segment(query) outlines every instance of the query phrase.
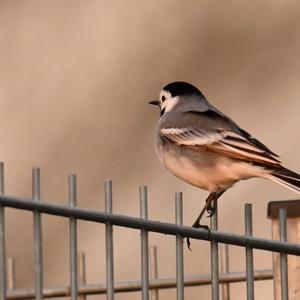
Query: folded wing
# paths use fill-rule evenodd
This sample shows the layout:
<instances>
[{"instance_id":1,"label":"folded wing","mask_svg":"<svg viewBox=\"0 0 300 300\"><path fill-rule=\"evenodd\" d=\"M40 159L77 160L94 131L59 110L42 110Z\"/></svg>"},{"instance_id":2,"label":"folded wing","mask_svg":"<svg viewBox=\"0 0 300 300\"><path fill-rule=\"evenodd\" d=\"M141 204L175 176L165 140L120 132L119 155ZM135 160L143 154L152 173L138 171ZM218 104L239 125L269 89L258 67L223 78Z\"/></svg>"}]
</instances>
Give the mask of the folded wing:
<instances>
[{"instance_id":1,"label":"folded wing","mask_svg":"<svg viewBox=\"0 0 300 300\"><path fill-rule=\"evenodd\" d=\"M279 165L281 163L274 157L277 156L257 140L252 137L252 141L241 133L228 129L220 128L216 128L210 131L199 128L185 127L180 128L172 127L160 129L160 135L165 139L180 146L189 147L196 149L221 153L228 156L251 162L255 162L269 164L275 164Z\"/></svg>"}]
</instances>

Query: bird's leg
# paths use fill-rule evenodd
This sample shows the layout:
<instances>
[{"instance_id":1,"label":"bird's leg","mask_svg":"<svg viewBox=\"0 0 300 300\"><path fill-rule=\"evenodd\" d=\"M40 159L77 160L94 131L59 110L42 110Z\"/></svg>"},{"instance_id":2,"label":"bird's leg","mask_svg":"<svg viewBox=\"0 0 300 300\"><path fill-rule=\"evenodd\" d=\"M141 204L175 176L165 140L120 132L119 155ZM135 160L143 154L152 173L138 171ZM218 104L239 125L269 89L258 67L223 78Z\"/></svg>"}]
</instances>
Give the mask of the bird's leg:
<instances>
[{"instance_id":1,"label":"bird's leg","mask_svg":"<svg viewBox=\"0 0 300 300\"><path fill-rule=\"evenodd\" d=\"M193 224L192 227L196 228L200 228L209 229L209 227L205 225L200 225L200 221L202 218L204 214L208 209L212 209L212 205L211 204L213 200L214 200L216 196L216 192L212 192L214 193L210 193L206 200L204 201L206 201L205 205L201 211L197 218Z\"/></svg>"},{"instance_id":2,"label":"bird's leg","mask_svg":"<svg viewBox=\"0 0 300 300\"><path fill-rule=\"evenodd\" d=\"M214 214L215 210L214 206L212 205L214 202L215 201L210 201L209 205L207 206L206 211L208 213L207 217L210 217Z\"/></svg>"},{"instance_id":3,"label":"bird's leg","mask_svg":"<svg viewBox=\"0 0 300 300\"><path fill-rule=\"evenodd\" d=\"M197 228L201 228L210 231L210 228L206 225L202 225L201 226L200 221L207 209L211 206L211 202L215 199L215 194L217 193L210 193L206 200L205 206L204 206L199 215L193 224L192 227ZM189 237L187 237L187 245L189 250L191 250L191 245Z\"/></svg>"},{"instance_id":4,"label":"bird's leg","mask_svg":"<svg viewBox=\"0 0 300 300\"><path fill-rule=\"evenodd\" d=\"M208 217L212 217L216 210L217 204L217 200L225 191L226 190L222 190L224 191L216 192L216 198L211 201L210 202L210 203L207 209L206 210L208 213Z\"/></svg>"},{"instance_id":5,"label":"bird's leg","mask_svg":"<svg viewBox=\"0 0 300 300\"><path fill-rule=\"evenodd\" d=\"M210 206L207 210L208 214L207 217L209 217L209 218L213 216L217 208L217 199L213 199L215 200L211 201L211 205Z\"/></svg>"},{"instance_id":6,"label":"bird's leg","mask_svg":"<svg viewBox=\"0 0 300 300\"><path fill-rule=\"evenodd\" d=\"M218 198L226 191L224 189L223 191L215 192L210 193L206 200L205 206L204 206L199 215L193 224L192 227L197 228L201 228L210 231L210 228L206 225L201 225L200 222L205 212L208 211L210 215L209 214L210 218L214 213L216 209L217 203ZM187 245L189 249L190 250L191 250L190 245L191 245L190 240L191 239L187 238Z\"/></svg>"}]
</instances>

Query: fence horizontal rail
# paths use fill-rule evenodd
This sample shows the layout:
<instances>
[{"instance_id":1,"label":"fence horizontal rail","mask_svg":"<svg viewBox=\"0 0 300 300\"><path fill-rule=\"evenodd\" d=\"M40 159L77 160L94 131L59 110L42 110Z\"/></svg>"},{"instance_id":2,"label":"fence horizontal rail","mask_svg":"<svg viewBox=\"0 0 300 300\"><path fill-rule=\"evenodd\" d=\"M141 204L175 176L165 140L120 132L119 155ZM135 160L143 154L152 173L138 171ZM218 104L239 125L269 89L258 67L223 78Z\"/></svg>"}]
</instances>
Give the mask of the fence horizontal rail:
<instances>
[{"instance_id":1,"label":"fence horizontal rail","mask_svg":"<svg viewBox=\"0 0 300 300\"><path fill-rule=\"evenodd\" d=\"M122 282L116 282L114 289L115 292L131 292L140 291L142 287L141 281L126 281ZM106 286L102 284L90 284L83 286L79 286L78 293L83 295L106 294ZM211 278L210 273L206 275L194 276L189 276L185 278L184 283L185 286L192 286L207 285L211 284ZM149 285L150 289L156 289L154 288L165 289L176 287L176 278L162 278L155 280L150 280ZM231 272L229 273L220 275L220 283L227 283L244 282L246 279L246 272ZM7 299L15 300L20 299L32 299L35 295L34 289L20 289L8 292ZM70 287L59 287L55 288L49 288L43 290L43 298L59 297L70 296ZM254 280L266 280L273 279L273 270L258 270L254 272Z\"/></svg>"},{"instance_id":2,"label":"fence horizontal rail","mask_svg":"<svg viewBox=\"0 0 300 300\"><path fill-rule=\"evenodd\" d=\"M145 229L149 231L173 235L179 235L200 240L214 241L243 247L248 246L257 249L279 252L284 252L288 254L300 256L300 245L281 241L276 241L250 236L245 236L236 234L217 231L210 231L203 229L184 226L156 221L149 220L133 217L108 213L90 209L87 209L40 201L40 202L30 199L7 196L0 196L0 205L13 208L32 211L38 211L42 213L65 217L72 217L83 220L101 223L105 223L108 222L114 225L130 228L141 229Z\"/></svg>"}]
</instances>

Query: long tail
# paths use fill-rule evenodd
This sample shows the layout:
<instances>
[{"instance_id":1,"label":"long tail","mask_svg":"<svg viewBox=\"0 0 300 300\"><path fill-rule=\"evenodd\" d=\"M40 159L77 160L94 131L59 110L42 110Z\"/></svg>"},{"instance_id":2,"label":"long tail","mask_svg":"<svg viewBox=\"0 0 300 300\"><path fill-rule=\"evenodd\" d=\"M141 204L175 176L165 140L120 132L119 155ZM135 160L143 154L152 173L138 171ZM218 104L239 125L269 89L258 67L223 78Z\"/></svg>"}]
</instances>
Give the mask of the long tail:
<instances>
[{"instance_id":1,"label":"long tail","mask_svg":"<svg viewBox=\"0 0 300 300\"><path fill-rule=\"evenodd\" d=\"M288 188L298 193L300 193L300 175L296 173L281 166L280 167L272 170L266 177L271 180Z\"/></svg>"}]
</instances>

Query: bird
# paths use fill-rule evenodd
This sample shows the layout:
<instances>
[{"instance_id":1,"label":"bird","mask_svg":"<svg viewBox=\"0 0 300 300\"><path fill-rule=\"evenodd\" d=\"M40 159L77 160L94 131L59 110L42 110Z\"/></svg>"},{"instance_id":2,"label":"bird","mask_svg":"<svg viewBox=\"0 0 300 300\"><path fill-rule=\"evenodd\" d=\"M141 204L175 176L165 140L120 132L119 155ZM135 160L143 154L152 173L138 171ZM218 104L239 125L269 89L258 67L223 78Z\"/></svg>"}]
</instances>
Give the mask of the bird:
<instances>
[{"instance_id":1,"label":"bird","mask_svg":"<svg viewBox=\"0 0 300 300\"><path fill-rule=\"evenodd\" d=\"M182 180L194 186L208 191L209 195L202 210L192 226L196 228L210 229L207 226L199 224L206 211L210 217L214 214L218 198L238 181L257 177L271 180L300 194L300 175L282 166L278 156L265 145L239 126L229 117L209 103L201 91L191 83L176 81L166 85L159 94L159 99L149 102L149 104L158 106L160 110L160 117L156 127L155 139L156 151L160 160L170 172Z\"/></svg>"}]
</instances>

